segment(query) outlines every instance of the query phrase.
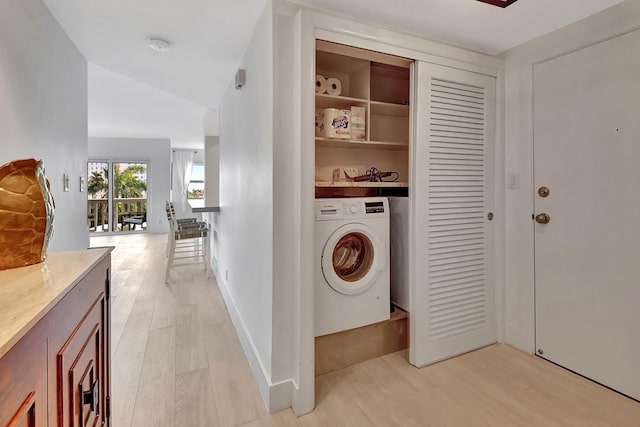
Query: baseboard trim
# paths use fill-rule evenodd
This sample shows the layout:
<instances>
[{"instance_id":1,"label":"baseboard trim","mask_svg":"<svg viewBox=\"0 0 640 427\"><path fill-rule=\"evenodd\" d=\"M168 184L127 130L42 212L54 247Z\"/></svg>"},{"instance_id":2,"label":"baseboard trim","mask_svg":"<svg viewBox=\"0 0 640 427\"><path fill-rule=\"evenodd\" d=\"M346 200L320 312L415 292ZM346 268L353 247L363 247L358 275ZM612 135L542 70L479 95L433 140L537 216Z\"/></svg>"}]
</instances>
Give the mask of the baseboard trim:
<instances>
[{"instance_id":1,"label":"baseboard trim","mask_svg":"<svg viewBox=\"0 0 640 427\"><path fill-rule=\"evenodd\" d=\"M270 413L274 413L292 407L292 395L295 389L294 382L290 379L276 383L271 383L269 387L269 401L267 408Z\"/></svg>"},{"instance_id":2,"label":"baseboard trim","mask_svg":"<svg viewBox=\"0 0 640 427\"><path fill-rule=\"evenodd\" d=\"M259 358L254 344L239 313L226 284L216 270L212 270L217 278L218 277L217 281L238 337L255 379L266 409L271 413L276 412L291 407L292 403L292 395L296 387L294 381L290 379L274 383L270 381L270 376Z\"/></svg>"}]
</instances>

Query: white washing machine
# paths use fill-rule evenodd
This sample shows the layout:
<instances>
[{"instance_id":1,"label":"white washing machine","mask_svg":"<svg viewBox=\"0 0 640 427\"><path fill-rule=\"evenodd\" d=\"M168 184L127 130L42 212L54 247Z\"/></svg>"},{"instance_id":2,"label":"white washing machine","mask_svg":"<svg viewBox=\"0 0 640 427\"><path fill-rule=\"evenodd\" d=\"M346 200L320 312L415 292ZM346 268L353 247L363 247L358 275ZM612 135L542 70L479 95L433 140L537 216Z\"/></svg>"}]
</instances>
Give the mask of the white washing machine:
<instances>
[{"instance_id":1,"label":"white washing machine","mask_svg":"<svg viewBox=\"0 0 640 427\"><path fill-rule=\"evenodd\" d=\"M390 216L390 290L391 302L406 311L410 311L409 263L409 235L408 231L409 223L409 205L407 197L388 197Z\"/></svg>"},{"instance_id":2,"label":"white washing machine","mask_svg":"<svg viewBox=\"0 0 640 427\"><path fill-rule=\"evenodd\" d=\"M315 203L315 333L319 336L350 329L386 320L390 318L389 221L389 210L387 198L374 197L367 198L317 199Z\"/></svg>"}]
</instances>

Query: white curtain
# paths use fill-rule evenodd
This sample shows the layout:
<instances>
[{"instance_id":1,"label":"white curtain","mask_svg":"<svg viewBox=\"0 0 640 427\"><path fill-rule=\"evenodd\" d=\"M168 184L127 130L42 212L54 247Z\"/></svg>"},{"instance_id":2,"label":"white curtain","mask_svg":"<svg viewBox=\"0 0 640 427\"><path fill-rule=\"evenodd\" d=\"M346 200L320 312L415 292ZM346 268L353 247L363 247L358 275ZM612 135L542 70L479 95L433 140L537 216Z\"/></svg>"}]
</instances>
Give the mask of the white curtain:
<instances>
[{"instance_id":1,"label":"white curtain","mask_svg":"<svg viewBox=\"0 0 640 427\"><path fill-rule=\"evenodd\" d=\"M173 152L173 184L172 199L175 209L177 218L191 217L193 216L191 208L187 200L187 191L191 176L194 153L191 151L185 151L177 150Z\"/></svg>"}]
</instances>

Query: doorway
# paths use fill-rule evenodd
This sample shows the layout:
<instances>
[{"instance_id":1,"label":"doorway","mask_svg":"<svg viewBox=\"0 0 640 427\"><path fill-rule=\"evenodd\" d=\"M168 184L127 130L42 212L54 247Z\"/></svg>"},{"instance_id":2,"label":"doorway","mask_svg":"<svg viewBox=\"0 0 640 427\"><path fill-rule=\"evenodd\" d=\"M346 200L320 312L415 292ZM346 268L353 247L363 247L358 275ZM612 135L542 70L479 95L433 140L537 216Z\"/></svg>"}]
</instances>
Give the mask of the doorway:
<instances>
[{"instance_id":1,"label":"doorway","mask_svg":"<svg viewBox=\"0 0 640 427\"><path fill-rule=\"evenodd\" d=\"M90 233L103 233L147 231L147 226L148 162L132 161L90 160L88 164L87 203L87 220Z\"/></svg>"},{"instance_id":2,"label":"doorway","mask_svg":"<svg viewBox=\"0 0 640 427\"><path fill-rule=\"evenodd\" d=\"M637 142L640 126L637 118L640 113L640 56L631 54L640 44L640 32L636 31L534 66L534 196L536 351L540 356L630 396L640 400L640 341L637 337L640 314L638 310L640 266L638 259L640 252L640 167L640 146Z\"/></svg>"}]
</instances>

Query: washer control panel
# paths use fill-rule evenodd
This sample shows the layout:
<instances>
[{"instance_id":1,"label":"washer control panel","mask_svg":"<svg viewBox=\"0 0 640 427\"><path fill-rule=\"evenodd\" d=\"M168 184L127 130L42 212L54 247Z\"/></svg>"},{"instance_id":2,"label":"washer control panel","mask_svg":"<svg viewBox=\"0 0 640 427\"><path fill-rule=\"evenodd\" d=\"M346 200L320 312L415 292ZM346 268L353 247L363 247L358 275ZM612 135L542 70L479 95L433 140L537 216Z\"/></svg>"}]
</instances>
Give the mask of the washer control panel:
<instances>
[{"instance_id":1,"label":"washer control panel","mask_svg":"<svg viewBox=\"0 0 640 427\"><path fill-rule=\"evenodd\" d=\"M387 199L382 197L374 197L372 198L354 198L332 199L316 199L315 206L315 217L316 221L323 220L333 220L349 218L356 218L378 216L389 216Z\"/></svg>"},{"instance_id":2,"label":"washer control panel","mask_svg":"<svg viewBox=\"0 0 640 427\"><path fill-rule=\"evenodd\" d=\"M373 201L369 202L365 202L364 204L365 208L365 212L368 214L384 213L385 211L385 205L383 201Z\"/></svg>"}]
</instances>

